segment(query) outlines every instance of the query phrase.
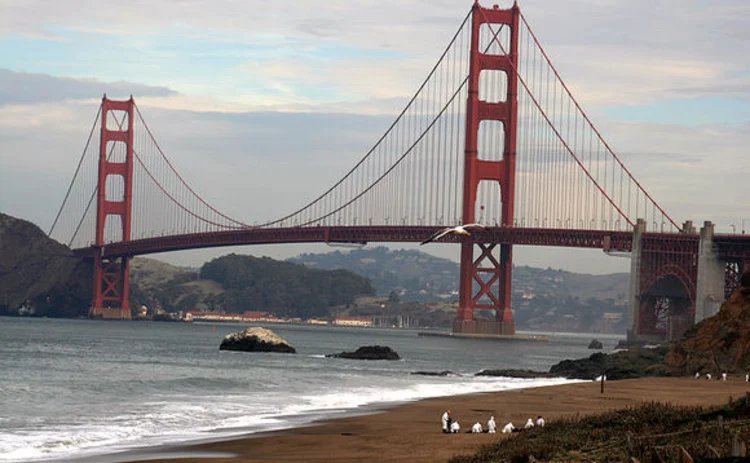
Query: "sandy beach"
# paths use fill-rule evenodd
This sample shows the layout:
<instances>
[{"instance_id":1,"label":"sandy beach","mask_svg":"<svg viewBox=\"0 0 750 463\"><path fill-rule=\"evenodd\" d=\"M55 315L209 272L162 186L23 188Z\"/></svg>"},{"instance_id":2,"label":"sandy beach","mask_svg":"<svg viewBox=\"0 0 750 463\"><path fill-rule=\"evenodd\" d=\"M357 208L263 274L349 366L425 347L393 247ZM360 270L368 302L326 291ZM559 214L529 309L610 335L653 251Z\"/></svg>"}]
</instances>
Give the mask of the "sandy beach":
<instances>
[{"instance_id":1,"label":"sandy beach","mask_svg":"<svg viewBox=\"0 0 750 463\"><path fill-rule=\"evenodd\" d=\"M677 404L710 406L724 404L732 397L737 398L750 391L750 385L737 378L726 382L687 378L646 378L608 382L602 395L599 383L589 382L519 390L437 398L396 406L373 414L336 419L309 426L262 435L180 448L177 452L183 455L213 453L232 454L232 458L179 458L180 462L226 463L235 462L305 462L392 461L427 462L446 461L455 455L473 453L479 446L507 438L501 434L464 434L478 420L484 427L490 415L494 415L499 428L509 421L520 427L530 417L541 415L549 422L564 416L594 413L636 405L642 402L655 401ZM446 408L451 409L453 418L461 423L463 433L452 435L441 434L440 417ZM176 460L166 458L149 460L153 463Z\"/></svg>"}]
</instances>

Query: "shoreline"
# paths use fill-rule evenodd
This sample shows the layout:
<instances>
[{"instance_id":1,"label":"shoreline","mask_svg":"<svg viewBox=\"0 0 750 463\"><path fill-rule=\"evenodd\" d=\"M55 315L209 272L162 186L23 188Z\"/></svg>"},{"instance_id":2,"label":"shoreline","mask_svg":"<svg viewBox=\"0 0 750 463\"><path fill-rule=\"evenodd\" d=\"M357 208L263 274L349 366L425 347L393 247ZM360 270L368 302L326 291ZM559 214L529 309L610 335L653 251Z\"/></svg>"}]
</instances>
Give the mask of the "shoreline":
<instances>
[{"instance_id":1,"label":"shoreline","mask_svg":"<svg viewBox=\"0 0 750 463\"><path fill-rule=\"evenodd\" d=\"M728 382L700 380L689 378L641 378L606 382L604 395L600 393L600 383L582 382L559 385L431 398L384 407L374 406L367 411L348 416L326 418L302 426L208 442L160 446L105 456L107 461L165 463L172 460L187 463L213 463L287 461L425 461L447 461L453 456L475 453L480 446L505 438L504 434L464 434L478 420L484 427L490 415L494 416L499 428L509 421L520 427L530 417L541 415L549 422L567 416L592 414L653 401L683 405L710 406L725 404L731 397L737 398L750 392L750 385L739 378L730 378ZM450 408L454 419L460 422L463 433L456 435L443 435L440 430L440 417L445 408Z\"/></svg>"},{"instance_id":2,"label":"shoreline","mask_svg":"<svg viewBox=\"0 0 750 463\"><path fill-rule=\"evenodd\" d=\"M497 381L501 381L493 386L503 389L483 389L473 392L464 392L453 394L370 402L352 407L317 409L309 410L299 414L279 415L273 418L284 420L285 424L260 431L254 426L248 426L232 428L218 428L208 432L203 436L131 447L124 447L110 453L101 453L64 457L58 461L62 463L118 463L139 461L164 460L169 455L183 455L178 458L185 458L185 449L195 449L208 445L224 442L289 434L301 429L349 418L362 417L387 412L392 409L417 403L427 400L436 400L490 393L494 393L578 383L583 380L572 380L561 377L496 377L492 376L478 377L472 374L471 379L477 379L490 385ZM214 451L190 450L205 455ZM474 387L483 388L488 386L477 383ZM177 456L170 456L169 459L177 459Z\"/></svg>"}]
</instances>

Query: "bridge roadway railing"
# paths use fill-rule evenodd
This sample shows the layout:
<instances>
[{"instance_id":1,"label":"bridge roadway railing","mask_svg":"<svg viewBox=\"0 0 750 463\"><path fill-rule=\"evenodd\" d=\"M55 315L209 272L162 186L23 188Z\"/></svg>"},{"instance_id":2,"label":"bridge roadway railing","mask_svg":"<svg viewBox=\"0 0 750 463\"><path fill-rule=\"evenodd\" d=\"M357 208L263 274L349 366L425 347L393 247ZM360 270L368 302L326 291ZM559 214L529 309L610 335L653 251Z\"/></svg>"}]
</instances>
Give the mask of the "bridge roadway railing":
<instances>
[{"instance_id":1,"label":"bridge roadway railing","mask_svg":"<svg viewBox=\"0 0 750 463\"><path fill-rule=\"evenodd\" d=\"M401 242L420 242L442 228L437 226L323 226L319 227L253 228L228 231L166 236L110 243L98 248L92 247L76 249L75 254L84 257L99 253L102 257L133 256L162 252L215 247L247 245L297 243L332 243ZM504 243L518 245L595 248L611 251L631 251L632 233L619 231L553 229L531 228L489 227L473 234L474 241L485 243ZM459 243L461 238L448 235L440 242Z\"/></svg>"}]
</instances>

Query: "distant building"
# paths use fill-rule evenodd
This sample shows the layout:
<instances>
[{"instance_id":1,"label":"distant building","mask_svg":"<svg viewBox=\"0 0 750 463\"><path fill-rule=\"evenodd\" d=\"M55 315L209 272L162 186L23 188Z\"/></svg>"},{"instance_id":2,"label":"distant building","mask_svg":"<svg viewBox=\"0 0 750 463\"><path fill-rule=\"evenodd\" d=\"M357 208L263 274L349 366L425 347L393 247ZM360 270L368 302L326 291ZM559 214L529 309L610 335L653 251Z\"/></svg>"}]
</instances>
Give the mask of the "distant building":
<instances>
[{"instance_id":1,"label":"distant building","mask_svg":"<svg viewBox=\"0 0 750 463\"><path fill-rule=\"evenodd\" d=\"M334 325L345 326L351 326L368 327L373 326L373 320L369 317L337 317L334 321Z\"/></svg>"}]
</instances>

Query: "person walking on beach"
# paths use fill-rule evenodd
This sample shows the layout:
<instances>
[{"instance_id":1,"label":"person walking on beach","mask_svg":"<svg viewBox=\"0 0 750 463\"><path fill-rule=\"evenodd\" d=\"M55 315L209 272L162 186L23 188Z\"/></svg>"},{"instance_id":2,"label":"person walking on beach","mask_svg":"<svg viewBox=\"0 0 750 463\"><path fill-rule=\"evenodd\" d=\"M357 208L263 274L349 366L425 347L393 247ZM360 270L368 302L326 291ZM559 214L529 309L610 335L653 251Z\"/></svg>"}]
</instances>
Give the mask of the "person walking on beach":
<instances>
[{"instance_id":1,"label":"person walking on beach","mask_svg":"<svg viewBox=\"0 0 750 463\"><path fill-rule=\"evenodd\" d=\"M695 379L699 379L700 377L700 372L696 372L695 375Z\"/></svg>"},{"instance_id":2,"label":"person walking on beach","mask_svg":"<svg viewBox=\"0 0 750 463\"><path fill-rule=\"evenodd\" d=\"M444 414L442 416L442 427L443 433L447 433L451 432L451 423L450 410L446 410Z\"/></svg>"},{"instance_id":3,"label":"person walking on beach","mask_svg":"<svg viewBox=\"0 0 750 463\"><path fill-rule=\"evenodd\" d=\"M727 378L727 373L723 372L725 373L722 373L722 381L725 382L726 382Z\"/></svg>"},{"instance_id":4,"label":"person walking on beach","mask_svg":"<svg viewBox=\"0 0 750 463\"><path fill-rule=\"evenodd\" d=\"M496 433L496 423L494 419L494 416L491 416L487 423L488 433Z\"/></svg>"},{"instance_id":5,"label":"person walking on beach","mask_svg":"<svg viewBox=\"0 0 750 463\"><path fill-rule=\"evenodd\" d=\"M536 422L536 426L540 427L544 427L545 423L545 421L542 416L538 416Z\"/></svg>"}]
</instances>

